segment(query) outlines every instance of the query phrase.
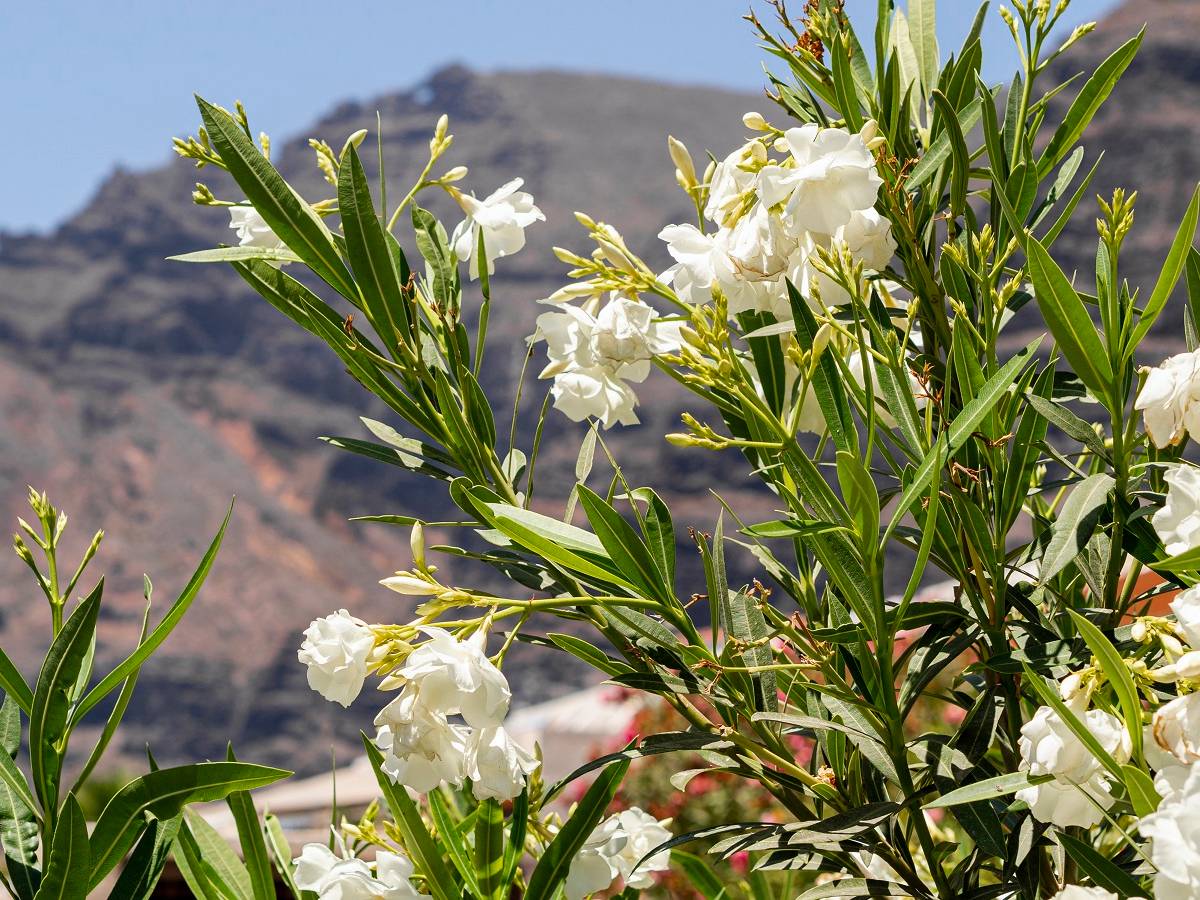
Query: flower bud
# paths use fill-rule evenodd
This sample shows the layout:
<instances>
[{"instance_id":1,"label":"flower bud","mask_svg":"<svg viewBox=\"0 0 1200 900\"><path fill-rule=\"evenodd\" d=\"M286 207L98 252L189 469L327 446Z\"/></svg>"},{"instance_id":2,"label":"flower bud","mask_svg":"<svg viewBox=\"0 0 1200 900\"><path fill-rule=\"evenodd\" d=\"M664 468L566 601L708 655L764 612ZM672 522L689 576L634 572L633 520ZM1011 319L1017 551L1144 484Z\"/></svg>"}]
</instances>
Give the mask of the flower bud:
<instances>
[{"instance_id":1,"label":"flower bud","mask_svg":"<svg viewBox=\"0 0 1200 900\"><path fill-rule=\"evenodd\" d=\"M1165 651L1172 656L1177 656L1183 653L1183 647L1180 641L1172 635L1163 633L1159 635L1161 643Z\"/></svg>"},{"instance_id":2,"label":"flower bud","mask_svg":"<svg viewBox=\"0 0 1200 900\"><path fill-rule=\"evenodd\" d=\"M756 131L766 131L770 130L770 126L761 114L755 111L751 111L744 114L743 119L743 123L746 128Z\"/></svg>"},{"instance_id":3,"label":"flower bud","mask_svg":"<svg viewBox=\"0 0 1200 900\"><path fill-rule=\"evenodd\" d=\"M444 184L452 183L463 179L468 173L468 167L460 165L452 168L442 175L439 181Z\"/></svg>"},{"instance_id":4,"label":"flower bud","mask_svg":"<svg viewBox=\"0 0 1200 900\"><path fill-rule=\"evenodd\" d=\"M361 145L368 133L367 129L359 129L349 136L344 143L342 150L343 156L347 149L352 146L357 148Z\"/></svg>"},{"instance_id":5,"label":"flower bud","mask_svg":"<svg viewBox=\"0 0 1200 900\"><path fill-rule=\"evenodd\" d=\"M380 580L380 584L398 593L408 596L424 596L433 595L441 592L442 588L438 585L425 580L406 572L398 572L394 575Z\"/></svg>"},{"instance_id":6,"label":"flower bud","mask_svg":"<svg viewBox=\"0 0 1200 900\"><path fill-rule=\"evenodd\" d=\"M668 136L668 142L669 154L678 171L678 179L685 188L696 185L696 174L691 155L684 144L672 136Z\"/></svg>"},{"instance_id":7,"label":"flower bud","mask_svg":"<svg viewBox=\"0 0 1200 900\"><path fill-rule=\"evenodd\" d=\"M749 145L750 149L749 155L752 162L759 165L764 165L768 160L766 147L759 141L754 141Z\"/></svg>"},{"instance_id":8,"label":"flower bud","mask_svg":"<svg viewBox=\"0 0 1200 900\"><path fill-rule=\"evenodd\" d=\"M575 211L574 216L579 223L582 226L590 231L597 229L597 222L587 214L580 211Z\"/></svg>"},{"instance_id":9,"label":"flower bud","mask_svg":"<svg viewBox=\"0 0 1200 900\"><path fill-rule=\"evenodd\" d=\"M410 548L414 566L420 569L425 569L425 545L423 527L422 522L416 522L412 527L410 534Z\"/></svg>"},{"instance_id":10,"label":"flower bud","mask_svg":"<svg viewBox=\"0 0 1200 900\"><path fill-rule=\"evenodd\" d=\"M1131 628L1131 636L1132 640L1138 643L1146 642L1147 630L1144 622L1140 619L1135 621Z\"/></svg>"}]
</instances>

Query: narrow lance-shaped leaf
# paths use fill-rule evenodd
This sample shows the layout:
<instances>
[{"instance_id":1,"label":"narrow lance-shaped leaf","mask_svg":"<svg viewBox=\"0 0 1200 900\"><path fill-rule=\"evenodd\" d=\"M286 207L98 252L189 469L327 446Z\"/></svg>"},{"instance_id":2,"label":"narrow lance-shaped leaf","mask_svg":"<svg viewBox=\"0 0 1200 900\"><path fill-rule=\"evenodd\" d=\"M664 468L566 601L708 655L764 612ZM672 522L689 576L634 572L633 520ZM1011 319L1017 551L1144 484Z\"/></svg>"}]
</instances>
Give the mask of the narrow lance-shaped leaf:
<instances>
[{"instance_id":1,"label":"narrow lance-shaped leaf","mask_svg":"<svg viewBox=\"0 0 1200 900\"><path fill-rule=\"evenodd\" d=\"M346 298L356 302L358 292L335 246L331 234L317 213L297 194L263 155L229 113L197 96L196 100L209 136L231 174L250 202L278 237L319 276Z\"/></svg>"},{"instance_id":2,"label":"narrow lance-shaped leaf","mask_svg":"<svg viewBox=\"0 0 1200 900\"><path fill-rule=\"evenodd\" d=\"M1194 252L1192 246L1200 216L1200 184L1194 191L1182 221L1176 234L1153 291L1145 306L1142 314L1132 332L1125 349L1126 358L1132 357L1138 346L1150 329L1165 306L1185 269L1190 253Z\"/></svg>"},{"instance_id":3,"label":"narrow lance-shaped leaf","mask_svg":"<svg viewBox=\"0 0 1200 900\"><path fill-rule=\"evenodd\" d=\"M29 735L31 768L34 787L47 821L52 823L58 806L58 786L61 769L63 748L58 745L68 729L70 695L93 640L103 589L103 579L89 596L81 602L65 623L50 648L38 678L30 720Z\"/></svg>"},{"instance_id":4,"label":"narrow lance-shaped leaf","mask_svg":"<svg viewBox=\"0 0 1200 900\"><path fill-rule=\"evenodd\" d=\"M1082 381L1101 400L1107 402L1111 394L1113 374L1108 354L1095 325L1082 301L1070 282L1042 244L1035 238L1029 237L1025 245L1030 275L1039 307L1059 349Z\"/></svg>"},{"instance_id":5,"label":"narrow lance-shaped leaf","mask_svg":"<svg viewBox=\"0 0 1200 900\"><path fill-rule=\"evenodd\" d=\"M1100 514L1107 503L1115 485L1113 477L1104 473L1098 473L1088 477L1073 487L1052 527L1050 541L1044 553L1039 571L1039 581L1043 585L1068 566L1078 555L1091 538L1098 524Z\"/></svg>"},{"instance_id":6,"label":"narrow lance-shaped leaf","mask_svg":"<svg viewBox=\"0 0 1200 900\"><path fill-rule=\"evenodd\" d=\"M144 641L124 660L110 672L80 701L73 715L73 721L77 722L109 693L136 671L166 639L187 611L208 576L220 547L234 507L231 503L222 524L188 583L162 620Z\"/></svg>"},{"instance_id":7,"label":"narrow lance-shaped leaf","mask_svg":"<svg viewBox=\"0 0 1200 900\"><path fill-rule=\"evenodd\" d=\"M133 780L118 791L103 809L92 832L92 862L90 883L93 888L118 864L135 841L147 814L166 820L180 813L187 804L222 800L235 791L250 790L273 783L292 774L286 770L239 762L206 762L153 771Z\"/></svg>"},{"instance_id":8,"label":"narrow lance-shaped leaf","mask_svg":"<svg viewBox=\"0 0 1200 900\"><path fill-rule=\"evenodd\" d=\"M73 794L68 794L63 805L61 818L54 832L47 864L35 900L85 900L90 888L88 876L90 861L90 852L87 828L83 812Z\"/></svg>"}]
</instances>

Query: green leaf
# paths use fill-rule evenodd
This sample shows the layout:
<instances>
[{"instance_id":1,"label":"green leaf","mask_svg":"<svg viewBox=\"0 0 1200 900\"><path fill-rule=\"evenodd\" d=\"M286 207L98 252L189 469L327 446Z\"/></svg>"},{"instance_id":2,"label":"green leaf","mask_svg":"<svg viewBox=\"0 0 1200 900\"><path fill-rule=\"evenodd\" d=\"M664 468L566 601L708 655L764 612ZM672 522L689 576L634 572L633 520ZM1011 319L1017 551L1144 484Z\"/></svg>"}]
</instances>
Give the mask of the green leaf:
<instances>
[{"instance_id":1,"label":"green leaf","mask_svg":"<svg viewBox=\"0 0 1200 900\"><path fill-rule=\"evenodd\" d=\"M1069 856L1077 865L1081 873L1087 875L1097 886L1115 893L1124 898L1139 898L1147 895L1147 891L1141 887L1136 878L1119 867L1109 858L1097 850L1091 845L1069 834L1065 830L1055 829L1054 836Z\"/></svg>"},{"instance_id":2,"label":"green leaf","mask_svg":"<svg viewBox=\"0 0 1200 900\"><path fill-rule=\"evenodd\" d=\"M36 892L40 881L40 874L37 868L37 857L39 846L39 829L35 811L37 807L23 774L14 762L20 746L20 718L15 700L7 695L0 707L0 732L4 737L3 751L0 755L0 845L4 855L9 881L16 892L19 900L30 900Z\"/></svg>"},{"instance_id":3,"label":"green leaf","mask_svg":"<svg viewBox=\"0 0 1200 900\"><path fill-rule=\"evenodd\" d=\"M1193 242L1200 217L1200 184L1194 191L1184 217L1175 236L1153 291L1125 347L1125 358L1131 358L1165 306L1184 271L1189 255L1193 250Z\"/></svg>"},{"instance_id":4,"label":"green leaf","mask_svg":"<svg viewBox=\"0 0 1200 900\"><path fill-rule=\"evenodd\" d=\"M4 651L0 649L0 689L8 696L12 697L17 704L21 711L29 715L33 705L33 693L29 686Z\"/></svg>"},{"instance_id":5,"label":"green leaf","mask_svg":"<svg viewBox=\"0 0 1200 900\"><path fill-rule=\"evenodd\" d=\"M68 793L61 810L61 817L54 831L49 857L41 883L34 900L85 900L90 888L88 877L90 858L88 834L84 815L73 793Z\"/></svg>"},{"instance_id":6,"label":"green leaf","mask_svg":"<svg viewBox=\"0 0 1200 900\"><path fill-rule=\"evenodd\" d=\"M414 204L411 215L418 251L427 264L432 278L433 300L446 308L452 308L457 304L459 287L457 259L450 247L444 229L432 214Z\"/></svg>"},{"instance_id":7,"label":"green leaf","mask_svg":"<svg viewBox=\"0 0 1200 900\"><path fill-rule=\"evenodd\" d=\"M906 189L912 191L922 186L935 175L943 163L950 157L952 152L951 135L947 130L943 130L933 141L931 145L911 172L905 183ZM965 106L957 116L958 129L961 134L970 134L980 120L983 110L982 102L977 98ZM993 97L989 91L988 96L990 103Z\"/></svg>"},{"instance_id":8,"label":"green leaf","mask_svg":"<svg viewBox=\"0 0 1200 900\"><path fill-rule=\"evenodd\" d=\"M951 215L956 217L962 215L966 208L970 162L970 155L964 135L959 125L957 116L949 100L939 91L934 91L932 97L935 106L941 113L945 126L944 134L948 137L952 156L950 199L949 208Z\"/></svg>"},{"instance_id":9,"label":"green leaf","mask_svg":"<svg viewBox=\"0 0 1200 900\"><path fill-rule=\"evenodd\" d=\"M1073 487L1052 527L1050 540L1043 555L1039 573L1039 583L1044 585L1073 562L1091 538L1098 524L1100 514L1106 505L1116 483L1113 477L1104 473L1097 473L1086 478Z\"/></svg>"},{"instance_id":10,"label":"green leaf","mask_svg":"<svg viewBox=\"0 0 1200 900\"><path fill-rule=\"evenodd\" d=\"M551 900L561 885L565 883L572 862L606 812L614 797L629 766L629 761L625 759L613 763L597 777L546 849L530 877L524 900Z\"/></svg>"},{"instance_id":11,"label":"green leaf","mask_svg":"<svg viewBox=\"0 0 1200 900\"><path fill-rule=\"evenodd\" d=\"M196 100L209 137L235 181L272 231L323 280L346 298L355 301L359 294L337 250L330 232L318 214L288 184L229 113L196 96Z\"/></svg>"},{"instance_id":12,"label":"green leaf","mask_svg":"<svg viewBox=\"0 0 1200 900\"><path fill-rule=\"evenodd\" d=\"M607 554L625 580L640 587L649 595L668 605L674 605L676 601L673 592L666 584L659 568L646 546L631 525L595 492L583 485L578 485L577 490L588 519Z\"/></svg>"},{"instance_id":13,"label":"green leaf","mask_svg":"<svg viewBox=\"0 0 1200 900\"><path fill-rule=\"evenodd\" d=\"M273 877L262 826L251 795L245 791L234 791L225 799L235 821L244 862L249 875L254 900L275 900L276 896ZM236 763L231 744L227 751L227 761Z\"/></svg>"},{"instance_id":14,"label":"green leaf","mask_svg":"<svg viewBox=\"0 0 1200 900\"><path fill-rule=\"evenodd\" d=\"M940 68L940 59L936 26L936 0L909 0L908 5L910 35L916 59L924 96L928 98L937 82Z\"/></svg>"},{"instance_id":15,"label":"green leaf","mask_svg":"<svg viewBox=\"0 0 1200 900\"><path fill-rule=\"evenodd\" d=\"M119 863L136 839L148 814L160 819L169 819L180 813L187 804L223 800L235 791L246 791L271 784L292 774L286 770L239 762L205 762L153 771L131 781L117 792L104 808L93 829L91 841L92 855L90 886L94 887Z\"/></svg>"},{"instance_id":16,"label":"green leaf","mask_svg":"<svg viewBox=\"0 0 1200 900\"><path fill-rule=\"evenodd\" d=\"M611 676L615 676L633 671L628 665L609 656L598 648L584 640L571 635L555 633L549 633L545 636L556 646L599 671Z\"/></svg>"},{"instance_id":17,"label":"green leaf","mask_svg":"<svg viewBox=\"0 0 1200 900\"><path fill-rule=\"evenodd\" d=\"M1143 730L1141 721L1142 711L1138 690L1122 655L1094 624L1075 611L1068 609L1069 614L1100 666L1117 697L1132 743L1134 759L1141 759Z\"/></svg>"},{"instance_id":18,"label":"green leaf","mask_svg":"<svg viewBox=\"0 0 1200 900\"><path fill-rule=\"evenodd\" d=\"M1142 769L1130 764L1124 764L1122 768L1125 774L1124 780L1134 812L1137 817L1142 818L1156 811L1161 799L1155 788L1153 779Z\"/></svg>"},{"instance_id":19,"label":"green leaf","mask_svg":"<svg viewBox=\"0 0 1200 900\"><path fill-rule=\"evenodd\" d=\"M180 816L164 821L152 819L135 846L122 870L121 874L110 895L109 900L147 900L151 898L169 857L182 821Z\"/></svg>"},{"instance_id":20,"label":"green leaf","mask_svg":"<svg viewBox=\"0 0 1200 900\"><path fill-rule=\"evenodd\" d=\"M854 451L857 446L857 435L851 410L845 392L840 372L830 353L821 354L812 377L812 389L818 401L830 435L836 449L844 451ZM802 348L811 348L815 342L818 326L814 316L806 301L789 279L786 283L797 338Z\"/></svg>"},{"instance_id":21,"label":"green leaf","mask_svg":"<svg viewBox=\"0 0 1200 900\"><path fill-rule=\"evenodd\" d=\"M495 799L486 799L479 806L475 829L475 865L483 898L495 900L506 900L512 886L505 883L503 878L504 858L504 812Z\"/></svg>"},{"instance_id":22,"label":"green leaf","mask_svg":"<svg viewBox=\"0 0 1200 900\"><path fill-rule=\"evenodd\" d=\"M632 492L633 498L646 502L647 508L643 525L647 545L660 570L665 585L673 590L675 582L676 560L676 541L672 517L669 508L657 493L649 488L638 488ZM588 434L596 434L593 430Z\"/></svg>"},{"instance_id":23,"label":"green leaf","mask_svg":"<svg viewBox=\"0 0 1200 900\"><path fill-rule=\"evenodd\" d=\"M969 784L942 796L923 805L922 809L944 808L977 801L990 800L1009 795L1026 788L1052 780L1053 775L1039 776L1031 776L1026 772L1017 772L998 776Z\"/></svg>"},{"instance_id":24,"label":"green leaf","mask_svg":"<svg viewBox=\"0 0 1200 900\"><path fill-rule=\"evenodd\" d=\"M392 347L409 337L409 316L399 269L390 247L387 233L375 210L365 172L354 145L348 144L342 157L338 181L338 204L350 262L360 290L364 309L373 327L386 347Z\"/></svg>"},{"instance_id":25,"label":"green leaf","mask_svg":"<svg viewBox=\"0 0 1200 900\"><path fill-rule=\"evenodd\" d=\"M722 884L721 878L704 858L678 849L672 849L670 859L673 869L678 869L683 873L691 887L701 895L704 900L729 900L728 888Z\"/></svg>"},{"instance_id":26,"label":"green leaf","mask_svg":"<svg viewBox=\"0 0 1200 900\"><path fill-rule=\"evenodd\" d=\"M1110 94L1113 88L1138 51L1145 33L1144 28L1139 34L1121 46L1102 63L1088 80L1074 100L1038 162L1038 177L1043 177L1069 153L1076 142L1083 134L1094 115Z\"/></svg>"},{"instance_id":27,"label":"green leaf","mask_svg":"<svg viewBox=\"0 0 1200 900\"><path fill-rule=\"evenodd\" d=\"M1030 236L1025 244L1030 277L1034 285L1036 300L1058 347L1081 380L1103 401L1108 401L1112 390L1113 374L1109 358L1099 334L1082 301L1069 281L1045 248L1037 239Z\"/></svg>"},{"instance_id":28,"label":"green leaf","mask_svg":"<svg viewBox=\"0 0 1200 900\"><path fill-rule=\"evenodd\" d=\"M419 810L405 788L394 784L382 770L383 756L367 735L363 734L362 738L368 757L389 810L403 837L403 843L419 874L425 878L435 900L460 900L463 891L457 884L438 847L423 821Z\"/></svg>"},{"instance_id":29,"label":"green leaf","mask_svg":"<svg viewBox=\"0 0 1200 900\"><path fill-rule=\"evenodd\" d=\"M442 789L435 789L426 796L429 813L436 830L436 838L438 845L444 848L450 861L465 883L466 891L475 897L481 894L477 872L482 875L482 870L478 870L472 855L471 848L464 829L470 822L456 823L449 803Z\"/></svg>"},{"instance_id":30,"label":"green leaf","mask_svg":"<svg viewBox=\"0 0 1200 900\"><path fill-rule=\"evenodd\" d=\"M893 512L893 517L879 546L884 547L888 539L912 504L924 493L935 476L958 449L962 447L999 400L1007 394L1040 342L1040 337L1017 353L986 382L973 400L963 407L927 454L906 486Z\"/></svg>"},{"instance_id":31,"label":"green leaf","mask_svg":"<svg viewBox=\"0 0 1200 900\"><path fill-rule=\"evenodd\" d=\"M1081 443L1094 453L1104 459L1108 460L1108 452L1103 439L1090 424L1062 405L1052 400L1033 393L1027 393L1025 397L1031 407L1040 415L1069 437Z\"/></svg>"},{"instance_id":32,"label":"green leaf","mask_svg":"<svg viewBox=\"0 0 1200 900\"><path fill-rule=\"evenodd\" d=\"M222 524L195 571L179 596L174 602L164 617L145 640L141 641L136 649L97 684L79 703L73 714L73 722L79 721L114 689L140 668L166 639L188 610L201 588L211 569L232 514L232 502Z\"/></svg>"},{"instance_id":33,"label":"green leaf","mask_svg":"<svg viewBox=\"0 0 1200 900\"><path fill-rule=\"evenodd\" d=\"M251 897L252 885L249 874L237 854L211 825L200 816L189 811L177 838L175 860L187 884L196 896L208 900L247 900Z\"/></svg>"},{"instance_id":34,"label":"green leaf","mask_svg":"<svg viewBox=\"0 0 1200 900\"><path fill-rule=\"evenodd\" d=\"M268 847L280 877L294 898L300 898L301 893L295 882L293 869L294 869L291 846L279 820L275 815L268 813L264 815L264 826Z\"/></svg>"},{"instance_id":35,"label":"green leaf","mask_svg":"<svg viewBox=\"0 0 1200 900\"><path fill-rule=\"evenodd\" d=\"M70 696L93 641L104 584L102 579L88 597L79 604L58 633L46 656L35 689L29 729L30 760L34 789L49 822L53 823L54 813L58 806L58 786L65 747L59 744L68 732Z\"/></svg>"},{"instance_id":36,"label":"green leaf","mask_svg":"<svg viewBox=\"0 0 1200 900\"><path fill-rule=\"evenodd\" d=\"M196 251L167 257L168 261L191 263L221 263L244 262L254 260L280 263L303 262L298 255L286 248L274 248L251 246L232 246Z\"/></svg>"}]
</instances>

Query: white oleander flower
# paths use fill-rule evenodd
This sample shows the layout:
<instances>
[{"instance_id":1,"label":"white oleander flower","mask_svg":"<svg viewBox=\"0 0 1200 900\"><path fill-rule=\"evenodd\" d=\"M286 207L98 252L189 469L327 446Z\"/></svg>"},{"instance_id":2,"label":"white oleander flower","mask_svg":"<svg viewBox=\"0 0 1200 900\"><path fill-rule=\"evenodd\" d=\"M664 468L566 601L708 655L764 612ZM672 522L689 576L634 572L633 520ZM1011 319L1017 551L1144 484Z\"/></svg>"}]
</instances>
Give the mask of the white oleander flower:
<instances>
[{"instance_id":1,"label":"white oleander flower","mask_svg":"<svg viewBox=\"0 0 1200 900\"><path fill-rule=\"evenodd\" d=\"M647 854L671 839L673 834L659 820L637 807L632 807L616 814L619 830L624 836L624 842L617 852L614 861L627 887L642 890L648 889L655 884L654 873L668 870L670 862L670 849L662 850L647 858Z\"/></svg>"},{"instance_id":2,"label":"white oleander flower","mask_svg":"<svg viewBox=\"0 0 1200 900\"><path fill-rule=\"evenodd\" d=\"M298 660L307 666L307 677L310 687L329 700L348 707L360 693L367 674L367 662L375 642L374 634L366 623L350 615L344 608L335 613L313 621L304 633L305 638L298 652Z\"/></svg>"},{"instance_id":3,"label":"white oleander flower","mask_svg":"<svg viewBox=\"0 0 1200 900\"><path fill-rule=\"evenodd\" d=\"M1165 799L1169 799L1182 790L1190 770L1190 766L1180 761L1174 754L1159 746L1154 734L1153 725L1147 725L1143 731L1143 750L1146 763L1154 772L1154 785L1158 794Z\"/></svg>"},{"instance_id":4,"label":"white oleander flower","mask_svg":"<svg viewBox=\"0 0 1200 900\"><path fill-rule=\"evenodd\" d=\"M1168 556L1175 556L1200 546L1200 468L1184 464L1175 464L1167 467L1164 476L1167 486L1165 503L1151 518L1151 524L1162 541Z\"/></svg>"},{"instance_id":5,"label":"white oleander flower","mask_svg":"<svg viewBox=\"0 0 1200 900\"><path fill-rule=\"evenodd\" d=\"M628 384L600 366L587 369L572 369L555 376L551 392L554 407L574 422L582 422L589 418L597 418L606 430L615 424L626 425L635 425L641 422L635 411L638 400L636 394Z\"/></svg>"},{"instance_id":6,"label":"white oleander flower","mask_svg":"<svg viewBox=\"0 0 1200 900\"><path fill-rule=\"evenodd\" d=\"M704 211L705 218L720 225L727 225L748 204L747 195L754 190L758 179L756 168L766 159L765 146L759 141L755 140L747 143L731 153L715 166L710 180L708 201Z\"/></svg>"},{"instance_id":7,"label":"white oleander flower","mask_svg":"<svg viewBox=\"0 0 1200 900\"><path fill-rule=\"evenodd\" d=\"M615 293L598 313L571 306L539 316L535 338L546 341L549 362L540 377L555 377L552 393L556 407L575 422L594 416L607 428L614 424L637 424L636 395L627 382L641 383L649 375L653 357L679 350L681 323L659 319L653 308L642 302Z\"/></svg>"},{"instance_id":8,"label":"white oleander flower","mask_svg":"<svg viewBox=\"0 0 1200 900\"><path fill-rule=\"evenodd\" d=\"M239 245L257 247L268 249L286 249L286 245L274 232L254 207L246 205L230 206L230 228L234 230L239 240ZM287 263L284 261L270 261L269 264L277 267Z\"/></svg>"},{"instance_id":9,"label":"white oleander flower","mask_svg":"<svg viewBox=\"0 0 1200 900\"><path fill-rule=\"evenodd\" d=\"M589 895L607 889L619 875L627 886L642 891L654 885L653 873L666 870L669 866L670 850L665 850L655 854L639 867L638 863L651 851L672 838L664 824L636 806L606 818L597 826L571 864L565 886L567 900L581 900Z\"/></svg>"},{"instance_id":10,"label":"white oleander flower","mask_svg":"<svg viewBox=\"0 0 1200 900\"><path fill-rule=\"evenodd\" d=\"M525 246L525 229L537 221L545 221L545 217L530 194L519 190L524 181L518 178L509 182L482 200L460 192L453 193L467 216L455 229L451 237L451 243L458 258L463 261L470 260L469 273L472 280L479 277L478 241L482 229L488 275L494 273L494 259L515 254Z\"/></svg>"},{"instance_id":11,"label":"white oleander flower","mask_svg":"<svg viewBox=\"0 0 1200 900\"><path fill-rule=\"evenodd\" d=\"M379 850L375 856L376 879L385 885L390 892L383 895L386 900L428 900L430 895L418 893L411 881L415 871L413 863L401 853Z\"/></svg>"},{"instance_id":12,"label":"white oleander flower","mask_svg":"<svg viewBox=\"0 0 1200 900\"><path fill-rule=\"evenodd\" d=\"M1154 713L1151 726L1154 742L1161 749L1171 754L1182 764L1190 765L1200 760L1200 694L1192 693L1175 699L1163 705Z\"/></svg>"},{"instance_id":13,"label":"white oleander flower","mask_svg":"<svg viewBox=\"0 0 1200 900\"><path fill-rule=\"evenodd\" d=\"M711 302L713 285L733 282L734 270L726 248L729 232L723 229L713 234L705 234L692 224L665 226L657 236L666 243L668 252L676 264L664 274L661 280L672 285L679 300L694 305L700 305Z\"/></svg>"},{"instance_id":14,"label":"white oleander flower","mask_svg":"<svg viewBox=\"0 0 1200 900\"><path fill-rule=\"evenodd\" d=\"M1147 378L1135 402L1135 409L1143 412L1146 432L1157 448L1163 448L1180 443L1184 439L1185 433L1200 434L1200 350L1175 355L1165 360L1160 367L1147 367Z\"/></svg>"},{"instance_id":15,"label":"white oleander flower","mask_svg":"<svg viewBox=\"0 0 1200 900\"><path fill-rule=\"evenodd\" d=\"M758 189L760 200L769 207L784 202L784 216L793 233L809 231L832 235L849 222L854 212L873 207L882 181L876 170L874 157L860 135L838 128L821 129L815 123L787 130L782 140L791 154L792 166L767 165L759 172Z\"/></svg>"},{"instance_id":16,"label":"white oleander flower","mask_svg":"<svg viewBox=\"0 0 1200 900\"><path fill-rule=\"evenodd\" d=\"M419 793L427 793L442 784L461 786L464 778L470 730L464 726L449 723L444 715L431 711L417 700L417 693L406 689L376 716L374 722L377 727L375 742L384 757L381 768L394 783L401 784Z\"/></svg>"},{"instance_id":17,"label":"white oleander flower","mask_svg":"<svg viewBox=\"0 0 1200 900\"><path fill-rule=\"evenodd\" d=\"M466 640L459 640L446 630L424 625L421 630L430 638L410 654L402 665L393 675L397 682L406 684L405 694L412 693L424 709L442 716L461 714L466 723L474 728L494 727L502 723L508 711L511 695L507 679L485 653L486 633L478 631Z\"/></svg>"},{"instance_id":18,"label":"white oleander flower","mask_svg":"<svg viewBox=\"0 0 1200 900\"><path fill-rule=\"evenodd\" d=\"M472 782L474 795L479 799L510 800L520 795L526 784L526 778L540 766L535 756L523 747L502 727L489 727L476 730L471 736L467 752L466 773Z\"/></svg>"},{"instance_id":19,"label":"white oleander flower","mask_svg":"<svg viewBox=\"0 0 1200 900\"><path fill-rule=\"evenodd\" d=\"M1141 819L1138 826L1142 835L1151 840L1150 857L1157 871L1154 879L1153 896L1158 900L1189 900L1200 895L1200 766L1191 766L1187 780L1178 795L1163 801L1155 812Z\"/></svg>"},{"instance_id":20,"label":"white oleander flower","mask_svg":"<svg viewBox=\"0 0 1200 900\"><path fill-rule=\"evenodd\" d=\"M1106 772L1102 765L1051 707L1041 707L1022 728L1019 746L1022 757L1021 768L1033 775L1054 775L1055 780L1019 790L1015 797L1027 803L1035 819L1062 827L1074 825L1090 827L1102 819L1102 811L1113 803ZM1082 711L1077 709L1076 713L1105 750L1119 762L1126 762L1131 754L1131 741L1123 723L1114 716L1101 710Z\"/></svg>"},{"instance_id":21,"label":"white oleander flower","mask_svg":"<svg viewBox=\"0 0 1200 900\"><path fill-rule=\"evenodd\" d=\"M564 887L567 900L583 900L590 895L609 888L620 873L615 860L624 837L620 832L618 819L614 816L599 823L571 863Z\"/></svg>"},{"instance_id":22,"label":"white oleander flower","mask_svg":"<svg viewBox=\"0 0 1200 900\"><path fill-rule=\"evenodd\" d=\"M1077 885L1067 885L1049 899L1052 900L1099 900L1119 900L1118 895L1099 887L1088 887Z\"/></svg>"},{"instance_id":23,"label":"white oleander flower","mask_svg":"<svg viewBox=\"0 0 1200 900\"><path fill-rule=\"evenodd\" d=\"M324 844L310 843L302 847L301 855L294 860L295 869L293 874L297 887L317 894L318 900L419 900L428 896L417 892L409 880L413 873L413 867L408 859L396 853L380 850L376 857L374 873L366 861L349 855L339 839L340 856Z\"/></svg>"},{"instance_id":24,"label":"white oleander flower","mask_svg":"<svg viewBox=\"0 0 1200 900\"><path fill-rule=\"evenodd\" d=\"M1181 592L1170 602L1170 608L1173 613L1187 643L1195 649L1200 650L1200 584Z\"/></svg>"}]
</instances>

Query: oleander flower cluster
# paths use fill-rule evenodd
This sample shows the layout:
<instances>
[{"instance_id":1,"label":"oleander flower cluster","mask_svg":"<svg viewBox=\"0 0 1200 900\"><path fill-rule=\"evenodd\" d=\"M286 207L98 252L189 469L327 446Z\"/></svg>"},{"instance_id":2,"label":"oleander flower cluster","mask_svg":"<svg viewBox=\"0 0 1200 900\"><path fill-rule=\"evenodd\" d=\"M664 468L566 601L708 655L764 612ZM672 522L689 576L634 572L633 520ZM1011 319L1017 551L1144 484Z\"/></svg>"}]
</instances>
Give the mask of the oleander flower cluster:
<instances>
[{"instance_id":1,"label":"oleander flower cluster","mask_svg":"<svg viewBox=\"0 0 1200 900\"><path fill-rule=\"evenodd\" d=\"M415 868L410 860L401 853L379 849L371 863L355 856L348 851L340 835L335 834L333 842L336 850L325 844L307 843L294 861L293 879L300 890L313 892L318 900L429 900L429 895L418 891L411 881Z\"/></svg>"},{"instance_id":2,"label":"oleander flower cluster","mask_svg":"<svg viewBox=\"0 0 1200 900\"><path fill-rule=\"evenodd\" d=\"M1156 810L1141 817L1136 826L1143 837L1150 840L1150 857L1158 871L1154 881L1155 897L1169 899L1195 897L1200 890L1200 841L1195 810L1200 806L1200 658L1200 589L1199 585L1180 592L1168 605L1173 618L1150 616L1138 618L1130 629L1132 639L1147 651L1153 649L1159 659L1154 667L1133 663L1147 685L1172 689L1175 696L1147 690L1152 709L1142 735L1142 753L1152 775ZM1115 799L1114 774L1057 709L1043 705L1021 729L1021 768L1032 776L1053 776L1017 792L1016 798L1028 804L1035 819L1062 828L1091 828L1103 822ZM1133 752L1128 723L1111 711L1091 707L1093 693L1104 680L1097 665L1068 674L1060 683L1060 696L1068 715L1076 719L1105 754L1120 767L1129 763Z\"/></svg>"}]
</instances>

